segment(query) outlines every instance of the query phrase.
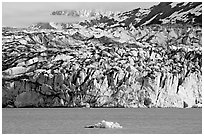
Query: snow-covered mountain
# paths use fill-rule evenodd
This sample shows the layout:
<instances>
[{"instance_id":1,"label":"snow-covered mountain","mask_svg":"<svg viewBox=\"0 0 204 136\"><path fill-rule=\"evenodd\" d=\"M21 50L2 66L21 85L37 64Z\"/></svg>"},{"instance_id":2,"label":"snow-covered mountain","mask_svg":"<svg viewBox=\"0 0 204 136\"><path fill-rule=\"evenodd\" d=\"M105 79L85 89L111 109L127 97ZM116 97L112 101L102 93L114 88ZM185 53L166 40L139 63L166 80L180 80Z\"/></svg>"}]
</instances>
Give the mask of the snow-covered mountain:
<instances>
[{"instance_id":1,"label":"snow-covered mountain","mask_svg":"<svg viewBox=\"0 0 204 136\"><path fill-rule=\"evenodd\" d=\"M139 22L139 21L150 13L150 9L144 9L138 8L136 9L120 13L117 18L116 16L115 19L119 21L121 23L125 23L125 25L134 24Z\"/></svg>"},{"instance_id":2,"label":"snow-covered mountain","mask_svg":"<svg viewBox=\"0 0 204 136\"><path fill-rule=\"evenodd\" d=\"M128 27L128 28L141 26L155 24L189 24L193 24L202 25L202 2L179 2L181 3L173 2L162 2L157 5L153 6L148 9L143 9L139 8L128 11L122 12L100 11L102 10L70 10L54 11L50 14L53 15L62 15L74 17L87 17L89 18L83 21L77 23L83 27L92 27L104 29L106 28L121 27ZM66 29L73 26L71 23L51 23L47 22L49 23L38 23L32 26L30 27L32 28L43 29Z\"/></svg>"},{"instance_id":3,"label":"snow-covered mountain","mask_svg":"<svg viewBox=\"0 0 204 136\"><path fill-rule=\"evenodd\" d=\"M96 10L89 10L83 9L81 10L62 10L54 11L50 14L53 15L63 15L75 17L93 17L101 15L109 16L113 16L112 17L118 14L119 12L108 11Z\"/></svg>"},{"instance_id":4,"label":"snow-covered mountain","mask_svg":"<svg viewBox=\"0 0 204 136\"><path fill-rule=\"evenodd\" d=\"M124 12L122 12L112 17L104 15L101 19L98 18L87 21L86 22L89 27L92 22L94 22L93 26L94 25L98 23L105 22L100 20L102 19L103 21L105 17L106 19L105 24L115 25L118 24L118 26L128 26L132 25L136 27L144 25L157 24L176 24L174 23L197 24L202 25L202 3L200 2L179 2L181 3L173 2L161 2L159 4L148 9L143 9L139 8L132 10ZM84 25L84 21L82 24Z\"/></svg>"},{"instance_id":5,"label":"snow-covered mountain","mask_svg":"<svg viewBox=\"0 0 204 136\"><path fill-rule=\"evenodd\" d=\"M200 2L184 2L180 3L170 2L162 2L156 6L151 7L150 9L150 13L146 14L139 22L135 24L136 27L141 25L156 24L176 23L183 23L198 24L202 24L202 3Z\"/></svg>"},{"instance_id":6,"label":"snow-covered mountain","mask_svg":"<svg viewBox=\"0 0 204 136\"><path fill-rule=\"evenodd\" d=\"M42 22L34 24L29 27L31 29L59 29L57 30L63 29L67 29L73 26L73 24L71 23L63 23L49 22Z\"/></svg>"}]
</instances>

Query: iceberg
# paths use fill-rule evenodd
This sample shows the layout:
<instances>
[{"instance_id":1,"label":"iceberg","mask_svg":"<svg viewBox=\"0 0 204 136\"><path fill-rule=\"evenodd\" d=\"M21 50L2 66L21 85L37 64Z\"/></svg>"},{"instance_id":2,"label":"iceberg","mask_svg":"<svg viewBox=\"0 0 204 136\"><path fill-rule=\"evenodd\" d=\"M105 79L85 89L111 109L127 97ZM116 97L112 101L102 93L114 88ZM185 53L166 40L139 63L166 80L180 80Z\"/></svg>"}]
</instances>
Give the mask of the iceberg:
<instances>
[{"instance_id":1,"label":"iceberg","mask_svg":"<svg viewBox=\"0 0 204 136\"><path fill-rule=\"evenodd\" d=\"M116 123L112 122L103 120L102 121L97 123L93 125L88 125L84 127L86 128L123 128L119 123L115 122Z\"/></svg>"}]
</instances>

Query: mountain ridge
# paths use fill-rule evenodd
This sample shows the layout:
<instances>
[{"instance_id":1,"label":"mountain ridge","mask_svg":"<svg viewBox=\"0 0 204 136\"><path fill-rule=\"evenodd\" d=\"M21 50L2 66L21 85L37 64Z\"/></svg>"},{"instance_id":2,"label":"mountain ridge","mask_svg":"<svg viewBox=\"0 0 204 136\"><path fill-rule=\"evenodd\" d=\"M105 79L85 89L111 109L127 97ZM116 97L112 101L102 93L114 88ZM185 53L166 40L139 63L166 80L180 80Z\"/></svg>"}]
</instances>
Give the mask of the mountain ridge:
<instances>
[{"instance_id":1,"label":"mountain ridge","mask_svg":"<svg viewBox=\"0 0 204 136\"><path fill-rule=\"evenodd\" d=\"M157 5L152 6L148 9L144 9L138 8L131 10L123 12L110 12L112 11L105 12L99 11L101 12L95 11L94 14L91 14L93 11L89 10L91 11L88 12L89 14L83 14L86 13L86 10L74 11L79 14L76 15L79 16L85 16L83 15L94 17L89 20L86 20L86 22L96 21L98 24L104 17L108 18L110 19L105 22L110 22L111 20L115 20L112 22L116 23L116 22L120 24L125 22L125 26L129 26L131 24L136 27L144 25L157 24L166 24L171 23L169 24L182 23L197 24L202 25L202 2L179 2L181 3L173 2L162 2ZM57 12L59 14L55 14L56 12L52 12L52 15L63 15L72 16L72 14L71 14L73 10L67 10L66 12L60 11L62 12ZM69 15L69 11L71 12ZM80 12L83 11L85 12ZM102 18L101 20L99 19Z\"/></svg>"},{"instance_id":2,"label":"mountain ridge","mask_svg":"<svg viewBox=\"0 0 204 136\"><path fill-rule=\"evenodd\" d=\"M70 9L66 10L60 10L54 11L50 14L53 15L62 15L76 17L92 17L102 15L110 16L114 16L118 14L120 12L116 11L115 12L113 11L109 11L97 10L85 9L79 10Z\"/></svg>"}]
</instances>

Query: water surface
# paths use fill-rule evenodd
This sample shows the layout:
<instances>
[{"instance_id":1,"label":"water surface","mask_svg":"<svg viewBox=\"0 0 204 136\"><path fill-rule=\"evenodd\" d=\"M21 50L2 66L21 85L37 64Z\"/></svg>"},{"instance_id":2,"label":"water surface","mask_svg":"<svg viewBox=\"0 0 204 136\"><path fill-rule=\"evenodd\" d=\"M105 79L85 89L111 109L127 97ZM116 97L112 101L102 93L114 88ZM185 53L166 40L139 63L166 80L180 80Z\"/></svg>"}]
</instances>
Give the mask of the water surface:
<instances>
[{"instance_id":1,"label":"water surface","mask_svg":"<svg viewBox=\"0 0 204 136\"><path fill-rule=\"evenodd\" d=\"M103 108L97 109L75 108L47 108L43 109L37 108L32 109L26 108L22 109L2 109L2 130L3 134L11 133L10 134L18 133L31 134L29 133L36 134L38 133L43 134L50 134L48 133L57 134L74 134L78 133L82 134L87 133L96 133L105 134L110 133L131 134L135 133L136 134L152 134L156 133L163 134L169 134L178 133L182 134L191 133L202 133L202 109L182 109L170 108L150 109L118 108ZM94 124L104 119L110 121L116 122L120 123L123 127L122 129L97 129L85 128L83 127L90 124Z\"/></svg>"}]
</instances>

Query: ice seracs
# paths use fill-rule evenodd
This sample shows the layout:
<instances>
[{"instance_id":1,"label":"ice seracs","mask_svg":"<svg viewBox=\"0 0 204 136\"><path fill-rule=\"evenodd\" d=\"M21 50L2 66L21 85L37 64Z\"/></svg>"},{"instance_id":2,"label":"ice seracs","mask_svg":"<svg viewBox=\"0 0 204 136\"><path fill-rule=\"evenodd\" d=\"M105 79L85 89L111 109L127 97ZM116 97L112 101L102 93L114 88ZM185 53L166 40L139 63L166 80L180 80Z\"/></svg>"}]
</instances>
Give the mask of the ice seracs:
<instances>
[{"instance_id":1,"label":"ice seracs","mask_svg":"<svg viewBox=\"0 0 204 136\"><path fill-rule=\"evenodd\" d=\"M42 26L38 29L27 29L27 32L20 29L3 28L2 39L2 100L3 106L12 105L15 107L31 106L42 107L55 107L59 106L68 107L88 107L92 108L97 107L171 107L186 108L202 102L202 26L198 26L183 24L165 24L161 25L157 24L149 25L152 23L159 23L156 20L162 16L171 17L166 21L172 21L171 16L164 12L156 12L159 7L165 10L161 11L170 11L166 7L172 8L167 3L165 8L161 5L154 8L155 14L150 13L151 15L147 18L137 27L133 24L138 10L124 14L124 18L129 17L128 23L124 22L117 22L108 18L98 17L102 20L96 20L87 26L82 23L72 25L61 30L54 29L55 24L45 23L40 23L35 27ZM189 11L198 12L203 10L198 4L178 14L181 9L172 12L173 17L184 19ZM141 26L146 21L147 25ZM155 15L159 15L152 20ZM185 6L190 6L190 3Z\"/></svg>"}]
</instances>

